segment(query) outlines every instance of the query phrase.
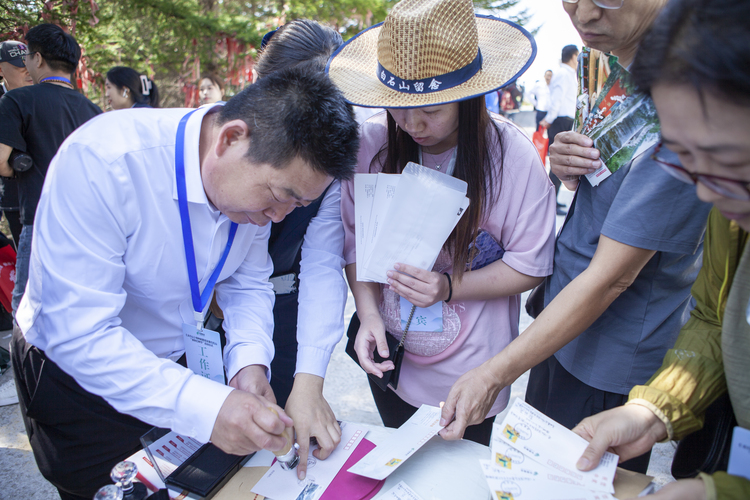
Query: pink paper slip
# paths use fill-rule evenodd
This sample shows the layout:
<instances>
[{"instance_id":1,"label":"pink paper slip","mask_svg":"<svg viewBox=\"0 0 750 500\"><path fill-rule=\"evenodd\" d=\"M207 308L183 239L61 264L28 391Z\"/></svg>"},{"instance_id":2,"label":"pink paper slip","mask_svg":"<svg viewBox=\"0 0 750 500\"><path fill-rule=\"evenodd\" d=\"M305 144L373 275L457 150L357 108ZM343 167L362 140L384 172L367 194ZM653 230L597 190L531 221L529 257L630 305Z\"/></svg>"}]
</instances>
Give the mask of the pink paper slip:
<instances>
[{"instance_id":1,"label":"pink paper slip","mask_svg":"<svg viewBox=\"0 0 750 500\"><path fill-rule=\"evenodd\" d=\"M320 500L368 500L375 496L380 490L385 482L385 480L376 480L348 472L348 469L356 463L368 453L375 448L374 444L366 439L362 440L320 498Z\"/></svg>"}]
</instances>

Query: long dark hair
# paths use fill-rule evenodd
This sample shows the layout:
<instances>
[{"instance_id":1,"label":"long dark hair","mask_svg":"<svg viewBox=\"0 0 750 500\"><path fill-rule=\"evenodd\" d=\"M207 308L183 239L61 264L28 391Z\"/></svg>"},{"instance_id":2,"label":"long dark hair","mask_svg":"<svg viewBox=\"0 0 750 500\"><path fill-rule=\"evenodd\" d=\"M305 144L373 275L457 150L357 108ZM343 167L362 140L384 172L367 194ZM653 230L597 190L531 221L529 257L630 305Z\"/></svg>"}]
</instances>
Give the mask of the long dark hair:
<instances>
[{"instance_id":1,"label":"long dark hair","mask_svg":"<svg viewBox=\"0 0 750 500\"><path fill-rule=\"evenodd\" d=\"M485 106L485 98L481 96L459 102L457 150L454 177L466 181L468 186L467 195L471 202L467 211L449 237L444 247L452 257L453 265L453 279L460 282L467 265L473 257L468 249L478 235L480 225L499 197L503 165L502 136L500 129L490 116ZM383 173L401 173L408 162L418 162L419 147L409 134L397 127L395 120L387 113L388 129L387 142L373 159L370 168L378 162ZM493 148L499 153L493 155Z\"/></svg>"},{"instance_id":2,"label":"long dark hair","mask_svg":"<svg viewBox=\"0 0 750 500\"><path fill-rule=\"evenodd\" d=\"M293 67L302 64L311 64L323 70L329 57L343 42L341 35L331 27L325 26L315 21L306 19L298 19L285 24L276 31L261 53L258 61L255 65L255 70L260 78L280 69Z\"/></svg>"},{"instance_id":3,"label":"long dark hair","mask_svg":"<svg viewBox=\"0 0 750 500\"><path fill-rule=\"evenodd\" d=\"M634 63L632 71L637 84L643 91L650 92L653 85L660 82L692 85L702 96L704 92L715 92L735 102L750 106L750 29L748 25L750 18L750 3L746 0L671 0L653 25L652 29L641 44Z\"/></svg>"},{"instance_id":4,"label":"long dark hair","mask_svg":"<svg viewBox=\"0 0 750 500\"><path fill-rule=\"evenodd\" d=\"M128 88L136 105L143 105L147 104L153 108L159 108L159 96L158 89L155 83L149 79L151 86L148 95L144 95L140 75L137 71L130 67L116 66L108 71L106 77L110 82L120 88Z\"/></svg>"}]
</instances>

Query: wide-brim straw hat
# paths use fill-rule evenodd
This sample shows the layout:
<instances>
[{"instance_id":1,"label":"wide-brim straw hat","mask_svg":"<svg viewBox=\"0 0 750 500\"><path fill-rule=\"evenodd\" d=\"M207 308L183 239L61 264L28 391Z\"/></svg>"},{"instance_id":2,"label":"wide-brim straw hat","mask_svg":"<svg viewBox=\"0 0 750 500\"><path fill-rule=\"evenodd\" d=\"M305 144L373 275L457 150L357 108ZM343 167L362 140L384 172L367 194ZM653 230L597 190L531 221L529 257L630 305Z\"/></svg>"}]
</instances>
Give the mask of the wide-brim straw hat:
<instances>
[{"instance_id":1,"label":"wide-brim straw hat","mask_svg":"<svg viewBox=\"0 0 750 500\"><path fill-rule=\"evenodd\" d=\"M366 107L383 107L390 108L427 106L459 101L483 95L507 85L528 69L536 55L536 44L529 32L509 21L490 16L474 15L472 0L403 0L396 4L383 22L360 33L341 46L331 57L325 70L351 104Z\"/></svg>"}]
</instances>

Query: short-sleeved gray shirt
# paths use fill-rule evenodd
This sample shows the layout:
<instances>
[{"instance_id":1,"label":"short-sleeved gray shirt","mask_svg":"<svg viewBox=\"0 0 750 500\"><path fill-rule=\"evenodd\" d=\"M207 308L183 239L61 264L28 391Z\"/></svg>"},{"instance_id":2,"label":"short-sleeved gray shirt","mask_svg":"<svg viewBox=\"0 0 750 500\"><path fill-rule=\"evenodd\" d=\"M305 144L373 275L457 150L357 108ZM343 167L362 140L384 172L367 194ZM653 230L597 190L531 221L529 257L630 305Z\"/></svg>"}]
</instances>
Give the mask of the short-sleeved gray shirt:
<instances>
[{"instance_id":1,"label":"short-sleeved gray shirt","mask_svg":"<svg viewBox=\"0 0 750 500\"><path fill-rule=\"evenodd\" d=\"M645 383L659 367L667 350L672 347L689 311L690 289L701 266L703 236L710 206L697 198L694 186L680 182L665 172L650 158L653 151L648 150L595 187L582 178L571 214L556 242L553 275L548 279L545 298L545 306L569 283L588 267L594 255L601 234L627 245L657 251L635 280L586 331L554 354L564 368L585 384L604 391L627 394L633 386ZM679 165L676 155L667 152L662 155Z\"/></svg>"}]
</instances>

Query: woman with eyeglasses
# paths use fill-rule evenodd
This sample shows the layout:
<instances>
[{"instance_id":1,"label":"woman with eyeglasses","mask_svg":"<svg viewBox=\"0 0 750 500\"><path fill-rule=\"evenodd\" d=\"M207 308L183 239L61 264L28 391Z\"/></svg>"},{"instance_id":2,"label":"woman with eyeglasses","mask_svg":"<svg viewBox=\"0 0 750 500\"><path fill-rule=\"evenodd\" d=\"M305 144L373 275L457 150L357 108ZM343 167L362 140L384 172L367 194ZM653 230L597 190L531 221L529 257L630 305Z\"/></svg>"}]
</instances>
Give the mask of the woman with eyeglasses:
<instances>
[{"instance_id":1,"label":"woman with eyeglasses","mask_svg":"<svg viewBox=\"0 0 750 500\"><path fill-rule=\"evenodd\" d=\"M662 144L654 156L659 166L682 181L696 185L699 198L714 205L708 221L702 268L691 293L697 303L675 346L667 354L659 371L645 385L633 387L627 405L585 419L574 431L592 442L578 463L585 471L595 466L606 449L619 454L621 460L643 453L660 440L681 439L702 428L705 411L718 398L728 392L731 409L725 410L736 418L737 426L730 430L738 444L735 456L729 456L729 472L701 473L697 479L684 479L670 484L652 497L663 499L750 499L750 467L737 452L750 448L750 307L750 247L747 243L750 230L750 65L750 3L746 0L672 0L655 24L637 57L633 69L639 87L652 95L662 125ZM681 166L662 158L666 148L679 155ZM703 458L691 449L692 459ZM718 434L710 441L714 445L722 435Z\"/></svg>"}]
</instances>

